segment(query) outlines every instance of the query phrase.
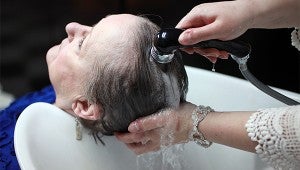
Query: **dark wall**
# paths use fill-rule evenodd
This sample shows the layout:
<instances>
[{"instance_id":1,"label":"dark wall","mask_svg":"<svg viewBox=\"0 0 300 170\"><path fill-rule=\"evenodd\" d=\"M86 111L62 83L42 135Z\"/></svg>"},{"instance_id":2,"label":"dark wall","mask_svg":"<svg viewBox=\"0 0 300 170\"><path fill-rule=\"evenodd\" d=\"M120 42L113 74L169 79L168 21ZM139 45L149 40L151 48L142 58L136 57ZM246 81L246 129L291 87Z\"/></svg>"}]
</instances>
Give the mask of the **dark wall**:
<instances>
[{"instance_id":1,"label":"dark wall","mask_svg":"<svg viewBox=\"0 0 300 170\"><path fill-rule=\"evenodd\" d=\"M167 26L175 26L182 17L197 4L209 1L191 0L166 0L162 1L154 0L150 1L132 0L56 0L49 1L31 0L24 1L16 0L1 0L1 63L0 82L4 90L17 96L23 95L26 92L39 89L49 84L45 55L48 49L52 46L60 42L66 35L64 28L67 23L74 21L84 24L89 25L95 24L100 19L108 14L119 13L146 14L155 14L161 16ZM300 53L290 44L290 35L292 29L263 30L255 29L246 32L240 39L249 42L252 46L252 53L248 63L249 70L260 80L266 84L300 93ZM227 60L219 60L215 67L217 72L232 75L237 77L241 77L237 64L232 59ZM203 57L196 55L184 55L184 64L211 70L213 65Z\"/></svg>"}]
</instances>

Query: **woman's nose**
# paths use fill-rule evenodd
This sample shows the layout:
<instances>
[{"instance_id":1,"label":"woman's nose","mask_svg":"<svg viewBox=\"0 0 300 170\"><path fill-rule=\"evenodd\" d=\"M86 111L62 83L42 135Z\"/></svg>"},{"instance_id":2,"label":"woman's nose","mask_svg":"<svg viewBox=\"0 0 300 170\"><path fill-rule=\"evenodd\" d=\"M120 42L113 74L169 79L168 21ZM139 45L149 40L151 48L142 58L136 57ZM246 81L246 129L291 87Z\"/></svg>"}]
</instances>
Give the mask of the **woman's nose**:
<instances>
[{"instance_id":1,"label":"woman's nose","mask_svg":"<svg viewBox=\"0 0 300 170\"><path fill-rule=\"evenodd\" d=\"M75 22L73 22L68 24L67 23L65 30L66 28L66 32L68 36L68 40L71 42L74 38L74 37L79 36L84 36L88 30L87 27L88 29L88 27Z\"/></svg>"}]
</instances>

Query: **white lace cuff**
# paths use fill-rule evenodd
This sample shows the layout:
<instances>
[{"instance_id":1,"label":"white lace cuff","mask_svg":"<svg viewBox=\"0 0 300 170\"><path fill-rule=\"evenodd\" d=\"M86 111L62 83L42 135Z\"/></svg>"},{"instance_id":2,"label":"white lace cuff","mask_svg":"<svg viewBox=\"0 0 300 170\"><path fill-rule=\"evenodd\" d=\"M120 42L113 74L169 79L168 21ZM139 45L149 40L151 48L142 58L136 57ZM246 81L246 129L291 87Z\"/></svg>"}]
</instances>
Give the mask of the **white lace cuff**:
<instances>
[{"instance_id":1,"label":"white lace cuff","mask_svg":"<svg viewBox=\"0 0 300 170\"><path fill-rule=\"evenodd\" d=\"M261 159L277 169L299 169L300 165L300 105L296 106L292 106L279 108L264 109L260 110L252 115L247 122L246 127L248 134L252 141L258 142L258 145L256 147L256 152Z\"/></svg>"},{"instance_id":2,"label":"white lace cuff","mask_svg":"<svg viewBox=\"0 0 300 170\"><path fill-rule=\"evenodd\" d=\"M299 28L295 28L292 32L291 35L291 39L292 45L300 51L300 35Z\"/></svg>"}]
</instances>

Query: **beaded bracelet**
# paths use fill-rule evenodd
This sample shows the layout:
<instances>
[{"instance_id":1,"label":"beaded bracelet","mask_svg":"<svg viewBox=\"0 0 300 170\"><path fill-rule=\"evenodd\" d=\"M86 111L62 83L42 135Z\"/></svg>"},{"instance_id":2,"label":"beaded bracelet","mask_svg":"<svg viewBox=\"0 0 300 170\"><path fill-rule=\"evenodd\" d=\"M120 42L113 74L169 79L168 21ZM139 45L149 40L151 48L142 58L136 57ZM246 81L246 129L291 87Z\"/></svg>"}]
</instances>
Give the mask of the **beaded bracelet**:
<instances>
[{"instance_id":1,"label":"beaded bracelet","mask_svg":"<svg viewBox=\"0 0 300 170\"><path fill-rule=\"evenodd\" d=\"M201 123L207 115L209 112L213 112L214 110L208 106L207 107L200 105L201 106L197 106L195 110L192 113L193 128L191 133L190 134L189 139L193 141L197 144L205 148L207 148L212 145L212 142L207 140L206 139L202 133L198 130L199 123Z\"/></svg>"}]
</instances>

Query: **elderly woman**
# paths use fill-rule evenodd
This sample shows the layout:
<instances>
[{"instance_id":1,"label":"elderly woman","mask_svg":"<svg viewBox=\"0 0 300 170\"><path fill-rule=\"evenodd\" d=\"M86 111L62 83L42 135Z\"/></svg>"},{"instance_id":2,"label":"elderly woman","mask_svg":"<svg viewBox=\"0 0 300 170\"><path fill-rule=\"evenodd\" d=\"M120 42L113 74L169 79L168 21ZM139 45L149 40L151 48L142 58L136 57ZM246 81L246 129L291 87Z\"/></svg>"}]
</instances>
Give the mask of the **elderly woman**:
<instances>
[{"instance_id":1,"label":"elderly woman","mask_svg":"<svg viewBox=\"0 0 300 170\"><path fill-rule=\"evenodd\" d=\"M103 135L111 135L117 132L127 132L127 128L131 122L140 117L154 113L165 108L176 107L185 100L187 89L187 77L179 52L171 63L166 65L160 65L153 61L150 55L153 39L159 28L147 19L142 17L126 14L112 15L106 17L92 27L81 25L77 23L71 23L66 26L66 30L68 37L59 44L51 48L47 54L47 61L50 79L52 86L47 87L41 91L29 94L11 104L8 108L3 110L0 115L1 127L1 157L0 161L1 169L18 169L18 165L16 159L13 149L13 131L16 119L25 107L32 103L40 101L52 103L68 113L73 115L77 119L85 126L90 129L94 137L100 140L99 136Z\"/></svg>"}]
</instances>

